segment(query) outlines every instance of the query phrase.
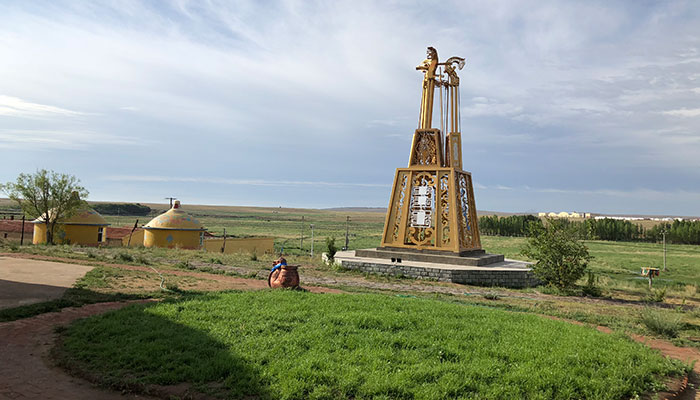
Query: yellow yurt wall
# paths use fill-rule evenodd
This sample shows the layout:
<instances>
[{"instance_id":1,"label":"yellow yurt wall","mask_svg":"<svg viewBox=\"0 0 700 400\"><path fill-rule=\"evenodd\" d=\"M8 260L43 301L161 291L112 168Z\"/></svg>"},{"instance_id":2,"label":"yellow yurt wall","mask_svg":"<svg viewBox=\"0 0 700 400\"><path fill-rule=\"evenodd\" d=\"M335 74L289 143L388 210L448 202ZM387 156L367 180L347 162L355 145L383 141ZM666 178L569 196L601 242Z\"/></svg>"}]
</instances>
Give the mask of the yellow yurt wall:
<instances>
[{"instance_id":1,"label":"yellow yurt wall","mask_svg":"<svg viewBox=\"0 0 700 400\"><path fill-rule=\"evenodd\" d=\"M46 243L47 240L46 235L46 225L37 223L34 226L33 239L32 243L35 244L41 244Z\"/></svg>"},{"instance_id":2,"label":"yellow yurt wall","mask_svg":"<svg viewBox=\"0 0 700 400\"><path fill-rule=\"evenodd\" d=\"M180 248L187 249L198 249L202 247L204 228L198 220L190 216L180 208L180 201L176 200L171 209L153 219L142 227L145 231L143 239L143 246L148 247Z\"/></svg>"},{"instance_id":3,"label":"yellow yurt wall","mask_svg":"<svg viewBox=\"0 0 700 400\"><path fill-rule=\"evenodd\" d=\"M201 246L201 236L204 231L190 231L171 229L147 229L143 235L143 246L148 247L179 248L186 249L199 249Z\"/></svg>"},{"instance_id":4,"label":"yellow yurt wall","mask_svg":"<svg viewBox=\"0 0 700 400\"><path fill-rule=\"evenodd\" d=\"M126 247L126 246L133 247L144 246L144 229L139 229L131 233L131 240L129 240L129 235L124 236L122 239L122 245Z\"/></svg>"},{"instance_id":5,"label":"yellow yurt wall","mask_svg":"<svg viewBox=\"0 0 700 400\"><path fill-rule=\"evenodd\" d=\"M106 240L106 226L109 225L103 217L93 209L87 208L78 211L73 215L67 218L61 218L56 224L54 231L54 243L59 244L73 244L95 246L105 242ZM34 225L34 231L33 244L46 243L46 224L43 216L42 216L33 221ZM49 211L50 216L53 211Z\"/></svg>"},{"instance_id":6,"label":"yellow yurt wall","mask_svg":"<svg viewBox=\"0 0 700 400\"><path fill-rule=\"evenodd\" d=\"M102 226L86 225L56 224L54 231L54 244L75 244L91 246L99 245L105 241L107 228ZM33 244L43 244L47 242L46 231L46 225L41 223L34 224ZM102 228L102 234L98 233Z\"/></svg>"},{"instance_id":7,"label":"yellow yurt wall","mask_svg":"<svg viewBox=\"0 0 700 400\"><path fill-rule=\"evenodd\" d=\"M105 241L106 228L101 226L79 225L73 225L67 224L60 226L56 236L57 242L69 244L91 245L95 246ZM101 229L103 234L98 233Z\"/></svg>"}]
</instances>

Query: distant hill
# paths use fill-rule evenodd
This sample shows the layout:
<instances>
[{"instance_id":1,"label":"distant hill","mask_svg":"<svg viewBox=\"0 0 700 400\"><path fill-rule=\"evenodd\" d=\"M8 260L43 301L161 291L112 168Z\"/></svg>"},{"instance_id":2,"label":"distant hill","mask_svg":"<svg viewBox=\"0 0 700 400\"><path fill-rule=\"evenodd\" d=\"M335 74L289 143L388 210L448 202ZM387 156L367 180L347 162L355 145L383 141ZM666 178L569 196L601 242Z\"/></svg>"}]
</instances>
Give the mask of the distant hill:
<instances>
[{"instance_id":1,"label":"distant hill","mask_svg":"<svg viewBox=\"0 0 700 400\"><path fill-rule=\"evenodd\" d=\"M336 207L334 208L327 208L321 209L327 211L348 212L371 212L386 213L387 209L383 207Z\"/></svg>"}]
</instances>

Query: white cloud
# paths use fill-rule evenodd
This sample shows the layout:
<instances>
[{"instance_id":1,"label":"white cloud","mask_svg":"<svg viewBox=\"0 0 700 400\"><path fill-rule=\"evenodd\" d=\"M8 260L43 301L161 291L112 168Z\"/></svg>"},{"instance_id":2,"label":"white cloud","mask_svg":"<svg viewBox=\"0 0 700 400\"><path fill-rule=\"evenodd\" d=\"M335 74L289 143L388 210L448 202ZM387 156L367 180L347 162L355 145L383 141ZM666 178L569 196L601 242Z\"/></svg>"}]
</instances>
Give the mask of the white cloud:
<instances>
[{"instance_id":1,"label":"white cloud","mask_svg":"<svg viewBox=\"0 0 700 400\"><path fill-rule=\"evenodd\" d=\"M29 151L42 151L54 149L65 150L83 150L91 147L100 146L139 146L151 144L154 141L125 136L118 136L93 132L62 131L56 130L44 130L0 129L0 148L8 148L19 149Z\"/></svg>"},{"instance_id":2,"label":"white cloud","mask_svg":"<svg viewBox=\"0 0 700 400\"><path fill-rule=\"evenodd\" d=\"M58 116L75 116L84 115L84 113L74 111L59 107L36 103L26 101L19 98L4 95L0 95L0 116L6 116L32 118Z\"/></svg>"},{"instance_id":3,"label":"white cloud","mask_svg":"<svg viewBox=\"0 0 700 400\"><path fill-rule=\"evenodd\" d=\"M693 117L700 116L700 108L690 109L684 108L680 108L682 109L671 110L662 112L662 114L674 116L687 117Z\"/></svg>"}]
</instances>

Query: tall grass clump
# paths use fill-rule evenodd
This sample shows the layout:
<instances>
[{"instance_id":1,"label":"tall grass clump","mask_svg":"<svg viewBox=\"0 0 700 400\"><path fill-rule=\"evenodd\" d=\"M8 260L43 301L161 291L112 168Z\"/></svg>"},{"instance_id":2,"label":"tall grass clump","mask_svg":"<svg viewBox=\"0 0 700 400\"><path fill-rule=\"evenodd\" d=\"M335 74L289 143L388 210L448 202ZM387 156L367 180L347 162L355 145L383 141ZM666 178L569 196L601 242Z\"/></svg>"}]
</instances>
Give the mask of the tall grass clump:
<instances>
[{"instance_id":1,"label":"tall grass clump","mask_svg":"<svg viewBox=\"0 0 700 400\"><path fill-rule=\"evenodd\" d=\"M681 315L676 313L666 312L662 310L656 310L650 307L647 307L641 311L639 318L640 322L650 331L658 335L673 338L678 337L678 335L683 326L681 319Z\"/></svg>"},{"instance_id":2,"label":"tall grass clump","mask_svg":"<svg viewBox=\"0 0 700 400\"><path fill-rule=\"evenodd\" d=\"M134 257L130 254L127 252L121 252L117 254L116 258L121 261L126 262L132 262L134 261Z\"/></svg>"}]
</instances>

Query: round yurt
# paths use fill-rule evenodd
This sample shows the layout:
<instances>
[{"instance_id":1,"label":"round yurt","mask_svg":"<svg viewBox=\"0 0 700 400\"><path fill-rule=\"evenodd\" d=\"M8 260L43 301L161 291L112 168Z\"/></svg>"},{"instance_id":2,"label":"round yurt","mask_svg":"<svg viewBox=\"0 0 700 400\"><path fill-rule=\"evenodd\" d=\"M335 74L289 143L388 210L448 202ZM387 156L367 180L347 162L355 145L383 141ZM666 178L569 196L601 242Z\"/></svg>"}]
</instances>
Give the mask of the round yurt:
<instances>
[{"instance_id":1,"label":"round yurt","mask_svg":"<svg viewBox=\"0 0 700 400\"><path fill-rule=\"evenodd\" d=\"M74 244L92 246L97 246L106 241L106 228L109 224L98 212L90 208L85 208L78 211L70 217L59 220L54 229L54 244ZM33 244L42 244L47 242L47 227L45 222L44 215L31 222L34 223Z\"/></svg>"},{"instance_id":2,"label":"round yurt","mask_svg":"<svg viewBox=\"0 0 700 400\"><path fill-rule=\"evenodd\" d=\"M181 209L180 201L176 200L168 211L156 217L143 227L144 231L144 247L151 247L178 248L187 249L198 249L202 247L204 231L206 230L198 220L190 216Z\"/></svg>"}]
</instances>

